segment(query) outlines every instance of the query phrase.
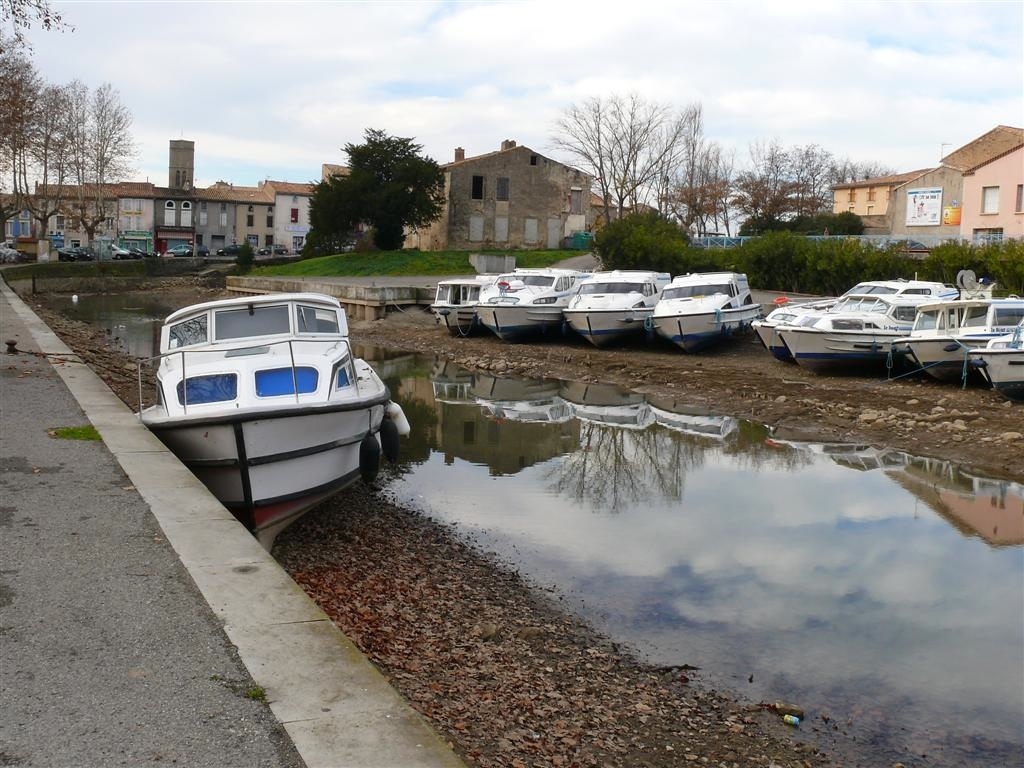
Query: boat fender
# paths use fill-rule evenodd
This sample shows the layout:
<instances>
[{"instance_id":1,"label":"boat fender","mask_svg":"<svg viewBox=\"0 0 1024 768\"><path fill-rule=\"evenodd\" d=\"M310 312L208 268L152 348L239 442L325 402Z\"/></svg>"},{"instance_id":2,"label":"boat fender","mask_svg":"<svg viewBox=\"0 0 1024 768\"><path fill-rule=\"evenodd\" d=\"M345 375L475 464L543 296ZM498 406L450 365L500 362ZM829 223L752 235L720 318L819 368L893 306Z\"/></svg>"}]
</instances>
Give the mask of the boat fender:
<instances>
[{"instance_id":1,"label":"boat fender","mask_svg":"<svg viewBox=\"0 0 1024 768\"><path fill-rule=\"evenodd\" d=\"M401 407L397 403L390 401L386 408L386 416L393 420L397 429L398 435L404 436L410 434L411 430L410 424Z\"/></svg>"},{"instance_id":2,"label":"boat fender","mask_svg":"<svg viewBox=\"0 0 1024 768\"><path fill-rule=\"evenodd\" d=\"M385 417L381 423L379 434L381 449L384 455L390 463L396 463L399 456L399 437L398 428L394 421L389 417Z\"/></svg>"},{"instance_id":3,"label":"boat fender","mask_svg":"<svg viewBox=\"0 0 1024 768\"><path fill-rule=\"evenodd\" d=\"M369 484L374 481L379 471L381 450L380 445L375 435L371 432L367 432L360 444L359 455L359 466L361 475L363 482Z\"/></svg>"}]
</instances>

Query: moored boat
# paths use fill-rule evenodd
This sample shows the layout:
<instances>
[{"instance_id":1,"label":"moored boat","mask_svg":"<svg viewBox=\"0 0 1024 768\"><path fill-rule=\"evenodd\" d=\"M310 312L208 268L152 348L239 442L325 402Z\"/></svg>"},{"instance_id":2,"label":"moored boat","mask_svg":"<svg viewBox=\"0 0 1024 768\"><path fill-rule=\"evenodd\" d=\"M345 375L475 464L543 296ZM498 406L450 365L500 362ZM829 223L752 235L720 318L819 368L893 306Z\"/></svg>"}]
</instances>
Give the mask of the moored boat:
<instances>
[{"instance_id":1,"label":"moored boat","mask_svg":"<svg viewBox=\"0 0 1024 768\"><path fill-rule=\"evenodd\" d=\"M570 327L596 346L603 346L624 336L641 332L654 307L671 278L669 274L650 271L615 270L595 273L579 285L578 291L562 312Z\"/></svg>"},{"instance_id":2,"label":"moored boat","mask_svg":"<svg viewBox=\"0 0 1024 768\"><path fill-rule=\"evenodd\" d=\"M698 352L750 328L751 322L762 315L761 306L753 301L746 275L739 273L697 273L678 276L663 290L661 298L655 305L652 315L653 326L659 335L689 352Z\"/></svg>"},{"instance_id":3,"label":"moored boat","mask_svg":"<svg viewBox=\"0 0 1024 768\"><path fill-rule=\"evenodd\" d=\"M268 547L277 533L310 508L360 478L371 481L378 470L382 450L391 459L397 458L398 435L410 430L401 408L391 401L389 390L368 363L354 356L348 343L346 315L336 299L318 294L281 294L235 298L193 305L174 312L164 321L156 364L157 402L139 413L143 423Z\"/></svg>"},{"instance_id":4,"label":"moored boat","mask_svg":"<svg viewBox=\"0 0 1024 768\"><path fill-rule=\"evenodd\" d=\"M893 340L906 334L912 327L918 305L929 300L923 296L853 295L844 298L828 311L804 316L796 325L779 325L776 331L797 364L818 372L825 369L844 368L867 372L875 368L881 368L891 360Z\"/></svg>"},{"instance_id":5,"label":"moored boat","mask_svg":"<svg viewBox=\"0 0 1024 768\"><path fill-rule=\"evenodd\" d=\"M978 368L985 379L990 383L992 387L1010 400L1024 402L1024 320L1011 333L991 340L983 347L969 352L972 364Z\"/></svg>"},{"instance_id":6,"label":"moored boat","mask_svg":"<svg viewBox=\"0 0 1024 768\"><path fill-rule=\"evenodd\" d=\"M989 341L1012 332L1024 318L1024 299L1012 297L1008 298L971 298L924 304L918 307L914 326L908 336L894 340L894 350L908 355L911 360L924 371L936 379L947 381L962 380L972 368L968 364L970 351L987 345Z\"/></svg>"},{"instance_id":7,"label":"moored boat","mask_svg":"<svg viewBox=\"0 0 1024 768\"><path fill-rule=\"evenodd\" d=\"M468 335L481 327L476 312L476 308L481 290L493 284L497 280L497 275L478 275L469 277L453 278L439 281L436 288L435 301L429 306L439 321L444 323L451 335Z\"/></svg>"},{"instance_id":8,"label":"moored boat","mask_svg":"<svg viewBox=\"0 0 1024 768\"><path fill-rule=\"evenodd\" d=\"M841 299L851 295L916 295L930 297L936 302L958 298L959 289L941 282L899 279L890 280L873 280L860 282L838 297L793 302L783 295L776 300L777 306L763 318L753 321L752 326L762 344L776 358L785 362L793 362L792 356L777 334L776 327L780 325L793 325L809 314L827 311L836 305Z\"/></svg>"},{"instance_id":9,"label":"moored boat","mask_svg":"<svg viewBox=\"0 0 1024 768\"><path fill-rule=\"evenodd\" d=\"M533 335L558 332L563 324L562 310L575 293L578 282L588 276L587 273L572 270L552 268L518 269L511 273L500 275L494 285L482 289L477 307L477 315L481 323L500 338L507 341L517 341Z\"/></svg>"}]
</instances>

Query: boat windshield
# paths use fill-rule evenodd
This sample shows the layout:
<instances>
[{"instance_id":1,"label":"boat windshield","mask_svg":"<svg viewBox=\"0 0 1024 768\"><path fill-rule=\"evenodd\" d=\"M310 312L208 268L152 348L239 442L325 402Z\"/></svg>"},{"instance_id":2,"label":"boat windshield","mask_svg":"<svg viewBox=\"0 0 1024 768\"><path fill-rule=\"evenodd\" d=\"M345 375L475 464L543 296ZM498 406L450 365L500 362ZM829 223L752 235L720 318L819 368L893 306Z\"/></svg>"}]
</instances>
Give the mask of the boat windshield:
<instances>
[{"instance_id":1,"label":"boat windshield","mask_svg":"<svg viewBox=\"0 0 1024 768\"><path fill-rule=\"evenodd\" d=\"M896 289L888 286L875 285L869 284L858 284L848 291L847 294L894 294L898 291Z\"/></svg>"},{"instance_id":2,"label":"boat windshield","mask_svg":"<svg viewBox=\"0 0 1024 768\"><path fill-rule=\"evenodd\" d=\"M994 320L993 325L1001 327L1004 326L1016 326L1024 322L1024 306L1016 306L1012 307L997 307L994 314Z\"/></svg>"},{"instance_id":3,"label":"boat windshield","mask_svg":"<svg viewBox=\"0 0 1024 768\"><path fill-rule=\"evenodd\" d=\"M268 306L250 306L234 309L215 311L214 316L215 340L224 340L282 334L290 333L288 306L283 304Z\"/></svg>"},{"instance_id":4,"label":"boat windshield","mask_svg":"<svg viewBox=\"0 0 1024 768\"><path fill-rule=\"evenodd\" d=\"M635 292L640 294L642 287L640 284L627 282L604 282L600 283L582 283L579 288L579 294L626 294Z\"/></svg>"},{"instance_id":5,"label":"boat windshield","mask_svg":"<svg viewBox=\"0 0 1024 768\"><path fill-rule=\"evenodd\" d=\"M550 276L540 275L526 275L524 276L514 276L513 279L521 280L526 286L543 287L551 287L554 283L554 278Z\"/></svg>"},{"instance_id":6,"label":"boat windshield","mask_svg":"<svg viewBox=\"0 0 1024 768\"><path fill-rule=\"evenodd\" d=\"M931 311L922 311L918 313L915 322L914 330L936 330L939 325L940 310L933 310Z\"/></svg>"},{"instance_id":7,"label":"boat windshield","mask_svg":"<svg viewBox=\"0 0 1024 768\"><path fill-rule=\"evenodd\" d=\"M702 284L698 285L672 286L665 289L662 295L663 299L671 299L690 298L708 296L716 294L723 294L727 296L735 295L735 289L729 284Z\"/></svg>"},{"instance_id":8,"label":"boat windshield","mask_svg":"<svg viewBox=\"0 0 1024 768\"><path fill-rule=\"evenodd\" d=\"M452 285L448 284L439 284L437 287L437 291L435 301L438 303L449 303L451 298Z\"/></svg>"},{"instance_id":9,"label":"boat windshield","mask_svg":"<svg viewBox=\"0 0 1024 768\"><path fill-rule=\"evenodd\" d=\"M296 328L298 333L316 333L339 334L339 327L337 313L332 309L307 305L296 305Z\"/></svg>"},{"instance_id":10,"label":"boat windshield","mask_svg":"<svg viewBox=\"0 0 1024 768\"><path fill-rule=\"evenodd\" d=\"M168 344L170 349L206 343L208 340L207 317L205 313L175 324L169 327Z\"/></svg>"}]
</instances>

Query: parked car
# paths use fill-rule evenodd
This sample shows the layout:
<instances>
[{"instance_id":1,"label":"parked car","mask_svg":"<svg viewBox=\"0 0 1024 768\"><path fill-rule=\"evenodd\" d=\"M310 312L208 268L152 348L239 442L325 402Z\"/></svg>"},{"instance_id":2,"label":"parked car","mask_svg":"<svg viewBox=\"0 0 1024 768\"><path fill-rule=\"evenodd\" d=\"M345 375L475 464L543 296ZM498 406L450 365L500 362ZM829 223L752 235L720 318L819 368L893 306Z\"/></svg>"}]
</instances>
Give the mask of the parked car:
<instances>
[{"instance_id":1,"label":"parked car","mask_svg":"<svg viewBox=\"0 0 1024 768\"><path fill-rule=\"evenodd\" d=\"M94 256L87 248L79 246L72 246L58 249L58 260L67 262L84 261L94 261Z\"/></svg>"},{"instance_id":2,"label":"parked car","mask_svg":"<svg viewBox=\"0 0 1024 768\"><path fill-rule=\"evenodd\" d=\"M264 246L258 250L258 255L286 255L290 252L283 244L274 244L272 245Z\"/></svg>"},{"instance_id":3,"label":"parked car","mask_svg":"<svg viewBox=\"0 0 1024 768\"><path fill-rule=\"evenodd\" d=\"M111 257L116 260L127 260L141 258L141 256L134 255L131 249L127 249L111 245Z\"/></svg>"},{"instance_id":4,"label":"parked car","mask_svg":"<svg viewBox=\"0 0 1024 768\"><path fill-rule=\"evenodd\" d=\"M193 254L193 246L190 244L179 244L168 249L163 256L182 257L191 257Z\"/></svg>"},{"instance_id":5,"label":"parked car","mask_svg":"<svg viewBox=\"0 0 1024 768\"><path fill-rule=\"evenodd\" d=\"M217 255L222 256L233 256L237 257L241 247L239 244L231 244L217 250Z\"/></svg>"},{"instance_id":6,"label":"parked car","mask_svg":"<svg viewBox=\"0 0 1024 768\"><path fill-rule=\"evenodd\" d=\"M155 256L155 254L144 251L138 248L132 248L128 249L133 259L150 258Z\"/></svg>"},{"instance_id":7,"label":"parked car","mask_svg":"<svg viewBox=\"0 0 1024 768\"><path fill-rule=\"evenodd\" d=\"M3 245L0 245L0 263L17 263L23 260L22 254L20 252L4 243Z\"/></svg>"},{"instance_id":8,"label":"parked car","mask_svg":"<svg viewBox=\"0 0 1024 768\"><path fill-rule=\"evenodd\" d=\"M195 248L195 256L205 258L210 255L210 250L208 246L204 245L197 245Z\"/></svg>"}]
</instances>

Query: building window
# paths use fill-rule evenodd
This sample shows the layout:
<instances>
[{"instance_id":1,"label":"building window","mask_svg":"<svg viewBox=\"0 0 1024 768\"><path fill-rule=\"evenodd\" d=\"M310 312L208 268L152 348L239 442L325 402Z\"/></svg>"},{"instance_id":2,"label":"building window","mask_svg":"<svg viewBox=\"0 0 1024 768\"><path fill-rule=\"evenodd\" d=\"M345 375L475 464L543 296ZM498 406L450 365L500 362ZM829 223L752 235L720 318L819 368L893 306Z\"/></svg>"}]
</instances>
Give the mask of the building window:
<instances>
[{"instance_id":1,"label":"building window","mask_svg":"<svg viewBox=\"0 0 1024 768\"><path fill-rule=\"evenodd\" d=\"M855 202L856 200L856 190L854 189L850 189L849 191L848 198L848 202Z\"/></svg>"},{"instance_id":2,"label":"building window","mask_svg":"<svg viewBox=\"0 0 1024 768\"><path fill-rule=\"evenodd\" d=\"M1016 204L1015 211L1019 213L1024 211L1024 184L1018 184L1016 191Z\"/></svg>"},{"instance_id":3,"label":"building window","mask_svg":"<svg viewBox=\"0 0 1024 768\"><path fill-rule=\"evenodd\" d=\"M509 201L510 185L510 179L507 177L498 177L496 187L496 201Z\"/></svg>"},{"instance_id":4,"label":"building window","mask_svg":"<svg viewBox=\"0 0 1024 768\"><path fill-rule=\"evenodd\" d=\"M207 203L204 201L200 203L200 210L202 211L206 211L207 209Z\"/></svg>"},{"instance_id":5,"label":"building window","mask_svg":"<svg viewBox=\"0 0 1024 768\"><path fill-rule=\"evenodd\" d=\"M253 213L254 211L254 207L253 205L249 205L247 209L247 210L249 213Z\"/></svg>"},{"instance_id":6,"label":"building window","mask_svg":"<svg viewBox=\"0 0 1024 768\"><path fill-rule=\"evenodd\" d=\"M582 214L582 189L574 188L570 190L570 214Z\"/></svg>"},{"instance_id":7,"label":"building window","mask_svg":"<svg viewBox=\"0 0 1024 768\"><path fill-rule=\"evenodd\" d=\"M534 154L530 156L530 165L535 167L538 163L538 156Z\"/></svg>"},{"instance_id":8,"label":"building window","mask_svg":"<svg viewBox=\"0 0 1024 768\"><path fill-rule=\"evenodd\" d=\"M1001 242L1003 238L1003 228L981 228L973 230L973 241L976 243Z\"/></svg>"},{"instance_id":9,"label":"building window","mask_svg":"<svg viewBox=\"0 0 1024 768\"><path fill-rule=\"evenodd\" d=\"M873 215L873 210L874 206L872 205L868 205L867 208L867 215Z\"/></svg>"},{"instance_id":10,"label":"building window","mask_svg":"<svg viewBox=\"0 0 1024 768\"><path fill-rule=\"evenodd\" d=\"M227 226L227 211L221 211L219 215L219 226L223 228Z\"/></svg>"},{"instance_id":11,"label":"building window","mask_svg":"<svg viewBox=\"0 0 1024 768\"><path fill-rule=\"evenodd\" d=\"M291 223L298 223L299 219L299 208L290 208L290 219Z\"/></svg>"},{"instance_id":12,"label":"building window","mask_svg":"<svg viewBox=\"0 0 1024 768\"><path fill-rule=\"evenodd\" d=\"M271 209L268 213L266 219L266 224L267 228L273 228L273 214Z\"/></svg>"},{"instance_id":13,"label":"building window","mask_svg":"<svg viewBox=\"0 0 1024 768\"><path fill-rule=\"evenodd\" d=\"M246 219L246 226L250 228L254 226L254 216L252 213L248 213Z\"/></svg>"},{"instance_id":14,"label":"building window","mask_svg":"<svg viewBox=\"0 0 1024 768\"><path fill-rule=\"evenodd\" d=\"M64 215L58 214L55 218L55 227L56 231L60 232L65 229L65 219Z\"/></svg>"},{"instance_id":15,"label":"building window","mask_svg":"<svg viewBox=\"0 0 1024 768\"><path fill-rule=\"evenodd\" d=\"M227 203L222 202L220 205L220 211L225 212L227 211Z\"/></svg>"},{"instance_id":16,"label":"building window","mask_svg":"<svg viewBox=\"0 0 1024 768\"><path fill-rule=\"evenodd\" d=\"M175 204L172 200L165 201L164 226L173 226L176 224L175 215Z\"/></svg>"},{"instance_id":17,"label":"building window","mask_svg":"<svg viewBox=\"0 0 1024 768\"><path fill-rule=\"evenodd\" d=\"M473 175L472 178L471 199L476 200L483 200L484 194L484 177L479 175Z\"/></svg>"},{"instance_id":18,"label":"building window","mask_svg":"<svg viewBox=\"0 0 1024 768\"><path fill-rule=\"evenodd\" d=\"M199 226L206 226L208 221L208 212L202 207L199 212ZM205 204L202 205L205 206Z\"/></svg>"},{"instance_id":19,"label":"building window","mask_svg":"<svg viewBox=\"0 0 1024 768\"><path fill-rule=\"evenodd\" d=\"M508 242L508 235L509 221L508 217L496 217L494 221L495 227L495 241L503 243Z\"/></svg>"},{"instance_id":20,"label":"building window","mask_svg":"<svg viewBox=\"0 0 1024 768\"><path fill-rule=\"evenodd\" d=\"M191 216L192 212L191 207L191 203L187 201L183 201L181 205L181 226L187 227L192 226L192 221Z\"/></svg>"},{"instance_id":21,"label":"building window","mask_svg":"<svg viewBox=\"0 0 1024 768\"><path fill-rule=\"evenodd\" d=\"M867 200L873 202L875 199L875 188L871 186L868 190L868 193Z\"/></svg>"},{"instance_id":22,"label":"building window","mask_svg":"<svg viewBox=\"0 0 1024 768\"><path fill-rule=\"evenodd\" d=\"M982 187L982 214L997 214L999 211L999 186Z\"/></svg>"}]
</instances>

